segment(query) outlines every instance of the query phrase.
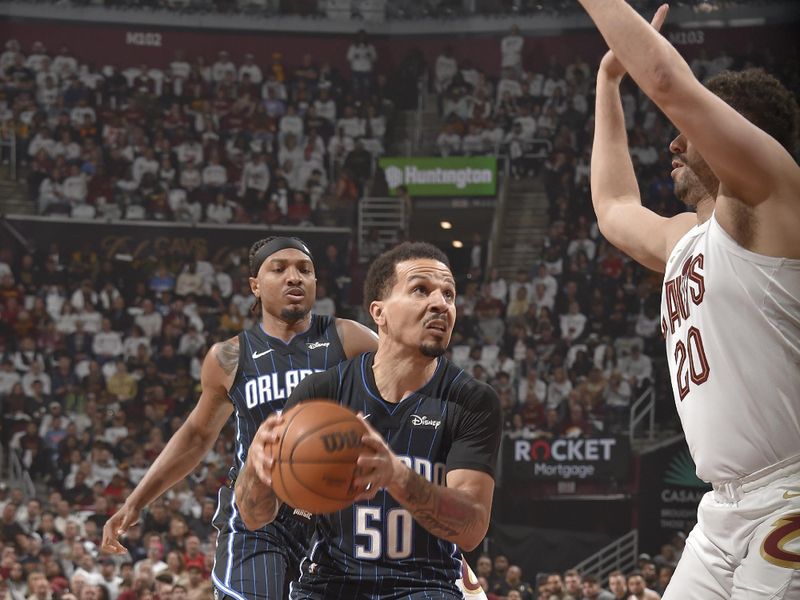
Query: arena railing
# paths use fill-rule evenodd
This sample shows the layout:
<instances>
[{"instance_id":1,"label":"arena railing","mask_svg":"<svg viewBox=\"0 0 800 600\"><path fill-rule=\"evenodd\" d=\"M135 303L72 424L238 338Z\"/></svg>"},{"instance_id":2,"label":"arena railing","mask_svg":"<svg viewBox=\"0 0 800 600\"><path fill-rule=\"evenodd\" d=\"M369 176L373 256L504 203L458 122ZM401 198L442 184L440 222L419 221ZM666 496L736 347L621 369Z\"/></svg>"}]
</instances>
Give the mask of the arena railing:
<instances>
[{"instance_id":1,"label":"arena railing","mask_svg":"<svg viewBox=\"0 0 800 600\"><path fill-rule=\"evenodd\" d=\"M583 576L590 574L596 576L600 580L604 582L610 572L617 570L627 572L635 566L638 555L638 530L634 529L585 559L573 567Z\"/></svg>"},{"instance_id":2,"label":"arena railing","mask_svg":"<svg viewBox=\"0 0 800 600\"><path fill-rule=\"evenodd\" d=\"M8 465L9 477L8 479L11 486L21 488L26 498L32 498L36 496L36 489L32 479L28 470L23 463L21 455L17 449L9 448L9 460Z\"/></svg>"},{"instance_id":3,"label":"arena railing","mask_svg":"<svg viewBox=\"0 0 800 600\"><path fill-rule=\"evenodd\" d=\"M646 431L646 436L648 440L653 441L655 433L655 388L651 384L639 397L631 406L629 417L629 437L632 444L636 437L636 427L646 419L648 420Z\"/></svg>"}]
</instances>

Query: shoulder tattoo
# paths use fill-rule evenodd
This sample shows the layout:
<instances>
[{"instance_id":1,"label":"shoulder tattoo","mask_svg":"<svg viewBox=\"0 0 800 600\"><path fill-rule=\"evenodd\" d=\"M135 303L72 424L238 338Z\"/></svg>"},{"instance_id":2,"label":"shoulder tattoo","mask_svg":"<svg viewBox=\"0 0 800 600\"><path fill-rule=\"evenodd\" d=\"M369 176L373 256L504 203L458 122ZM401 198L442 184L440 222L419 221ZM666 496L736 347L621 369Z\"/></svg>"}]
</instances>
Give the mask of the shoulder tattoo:
<instances>
[{"instance_id":1,"label":"shoulder tattoo","mask_svg":"<svg viewBox=\"0 0 800 600\"><path fill-rule=\"evenodd\" d=\"M216 346L215 356L220 366L228 376L235 371L238 365L239 357L239 342L238 337L218 343Z\"/></svg>"}]
</instances>

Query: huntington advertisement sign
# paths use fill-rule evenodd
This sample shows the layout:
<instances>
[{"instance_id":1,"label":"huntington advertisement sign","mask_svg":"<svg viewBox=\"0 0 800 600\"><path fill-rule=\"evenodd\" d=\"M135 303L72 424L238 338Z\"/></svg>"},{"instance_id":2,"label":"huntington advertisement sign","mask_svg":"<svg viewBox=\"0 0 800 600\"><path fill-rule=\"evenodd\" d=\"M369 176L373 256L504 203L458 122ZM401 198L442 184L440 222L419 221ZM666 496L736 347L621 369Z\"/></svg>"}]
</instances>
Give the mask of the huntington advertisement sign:
<instances>
[{"instance_id":1,"label":"huntington advertisement sign","mask_svg":"<svg viewBox=\"0 0 800 600\"><path fill-rule=\"evenodd\" d=\"M412 196L495 196L497 187L496 157L435 157L421 158L417 157L401 158L385 157L379 159L379 165L384 171L390 193L395 196L399 187L404 184Z\"/></svg>"},{"instance_id":2,"label":"huntington advertisement sign","mask_svg":"<svg viewBox=\"0 0 800 600\"><path fill-rule=\"evenodd\" d=\"M557 438L551 439L517 440L505 439L504 444L504 475L514 480L551 480L596 481L625 480L629 479L630 461L630 451L628 439L623 437L604 437L600 438Z\"/></svg>"}]
</instances>

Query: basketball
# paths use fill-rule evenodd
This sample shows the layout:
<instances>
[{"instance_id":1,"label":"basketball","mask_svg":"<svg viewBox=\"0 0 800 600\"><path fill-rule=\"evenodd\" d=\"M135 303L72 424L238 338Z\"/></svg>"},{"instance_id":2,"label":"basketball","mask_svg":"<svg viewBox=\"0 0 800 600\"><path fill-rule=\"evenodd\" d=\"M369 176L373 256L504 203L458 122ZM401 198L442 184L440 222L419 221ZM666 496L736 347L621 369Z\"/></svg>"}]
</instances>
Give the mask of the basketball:
<instances>
[{"instance_id":1,"label":"basketball","mask_svg":"<svg viewBox=\"0 0 800 600\"><path fill-rule=\"evenodd\" d=\"M325 400L313 400L297 405L284 413L285 424L283 431L272 448L274 459L271 471L274 491L283 502L295 508L307 511L313 514L323 514L335 512L352 504L357 493L352 484L357 468L356 462L361 451L361 438L367 431L363 423L354 413L338 404Z\"/></svg>"}]
</instances>

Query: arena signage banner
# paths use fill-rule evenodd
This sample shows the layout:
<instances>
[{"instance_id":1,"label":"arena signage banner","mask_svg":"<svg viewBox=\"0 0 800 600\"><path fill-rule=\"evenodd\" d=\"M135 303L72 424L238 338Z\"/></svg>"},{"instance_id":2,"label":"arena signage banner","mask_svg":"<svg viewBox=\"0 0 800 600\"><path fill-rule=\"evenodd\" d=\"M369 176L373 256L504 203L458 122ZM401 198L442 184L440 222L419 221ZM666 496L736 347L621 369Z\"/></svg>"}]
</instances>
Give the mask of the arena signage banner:
<instances>
[{"instance_id":1,"label":"arena signage banner","mask_svg":"<svg viewBox=\"0 0 800 600\"><path fill-rule=\"evenodd\" d=\"M630 463L630 448L628 439L624 437L596 437L592 438L562 438L526 440L504 439L503 476L516 481L535 480L607 481L612 480L625 480L629 479Z\"/></svg>"},{"instance_id":2,"label":"arena signage banner","mask_svg":"<svg viewBox=\"0 0 800 600\"><path fill-rule=\"evenodd\" d=\"M384 157L379 159L379 165L384 171L390 194L396 195L398 186L405 185L412 196L495 196L497 188L496 157L478 156L480 157Z\"/></svg>"},{"instance_id":3,"label":"arena signage banner","mask_svg":"<svg viewBox=\"0 0 800 600\"><path fill-rule=\"evenodd\" d=\"M698 478L695 473L696 467L690 455L684 438L681 436L670 443L641 455L639 470L639 517L640 547L657 548L662 544L668 542L673 534L678 531L689 531L697 519L697 507L704 494L711 489L709 485Z\"/></svg>"}]
</instances>

